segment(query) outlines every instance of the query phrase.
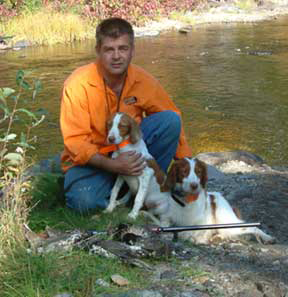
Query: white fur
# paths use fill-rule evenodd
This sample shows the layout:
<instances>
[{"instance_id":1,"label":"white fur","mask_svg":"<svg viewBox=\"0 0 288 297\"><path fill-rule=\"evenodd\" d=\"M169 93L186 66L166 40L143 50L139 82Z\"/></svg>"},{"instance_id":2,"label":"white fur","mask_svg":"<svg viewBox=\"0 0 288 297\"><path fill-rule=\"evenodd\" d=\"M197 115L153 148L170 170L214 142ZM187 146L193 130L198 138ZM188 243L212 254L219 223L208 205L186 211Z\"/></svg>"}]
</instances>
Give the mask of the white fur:
<instances>
[{"instance_id":1,"label":"white fur","mask_svg":"<svg viewBox=\"0 0 288 297\"><path fill-rule=\"evenodd\" d=\"M237 217L227 200L218 192L207 192L200 183L200 178L195 173L195 169L196 159L186 159L189 163L190 171L188 176L184 178L182 183L177 182L172 190L181 191L186 194L199 194L197 201L186 203L184 208L172 199L170 199L169 217L170 223L176 226L204 225L211 224L218 224L241 223L245 222ZM265 233L257 227L245 227L243 228L234 228L199 231L188 231L180 232L179 235L184 239L188 239L196 243L202 243L206 244L216 237L223 239L229 239L233 237L245 234L254 234L259 242L260 239L263 243L271 243L275 240L271 236ZM213 215L212 202L213 200L215 204L215 215ZM191 187L191 183L197 184L197 188L192 190Z\"/></svg>"},{"instance_id":2,"label":"white fur","mask_svg":"<svg viewBox=\"0 0 288 297\"><path fill-rule=\"evenodd\" d=\"M140 176L128 176L118 175L117 179L112 190L109 204L105 211L108 212L112 212L117 205L120 204L116 199L120 189L125 180L128 185L130 190L133 195L136 195L134 204L132 209L128 216L133 219L137 217L141 208L145 205L157 204L157 207L149 210L152 213L160 217L160 219L163 224L169 205L169 193L162 193L160 190L160 186L157 182L156 178L154 174L154 170L146 166ZM135 151L143 156L146 160L153 159L152 155L149 153L145 143L139 134L139 141L133 144L131 143L124 147L119 149L112 154L112 158L116 158L121 153L129 151ZM111 136L115 138L114 144L119 144L124 140L129 138L129 135L122 138L119 131L118 126L124 113L117 113L114 118L112 126L108 133L107 140Z\"/></svg>"}]
</instances>

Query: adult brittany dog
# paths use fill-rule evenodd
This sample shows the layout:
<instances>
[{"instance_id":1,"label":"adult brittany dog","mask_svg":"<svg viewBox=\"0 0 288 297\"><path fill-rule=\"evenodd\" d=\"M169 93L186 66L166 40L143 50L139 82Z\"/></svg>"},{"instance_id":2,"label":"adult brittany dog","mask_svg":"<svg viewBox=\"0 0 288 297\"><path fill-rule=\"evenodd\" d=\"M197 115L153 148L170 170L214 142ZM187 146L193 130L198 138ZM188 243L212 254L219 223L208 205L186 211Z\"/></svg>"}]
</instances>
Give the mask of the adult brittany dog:
<instances>
[{"instance_id":1,"label":"adult brittany dog","mask_svg":"<svg viewBox=\"0 0 288 297\"><path fill-rule=\"evenodd\" d=\"M133 207L128 216L133 219L137 217L141 208L144 206L151 213L159 217L162 225L165 225L166 215L168 212L170 196L168 192L161 192L161 186L164 182L165 178L165 174L163 173L153 157L149 152L143 139L140 128L136 121L127 114L125 113L117 112L107 121L107 129L108 133L107 138L108 143L115 145L117 149L112 153L112 158L118 157L121 152L134 151L141 154L145 159L146 166L140 176L132 176L118 175L111 193L109 204L105 211L110 213L118 205L117 200L117 196L124 181L128 184L131 194L136 195Z\"/></svg>"},{"instance_id":2,"label":"adult brittany dog","mask_svg":"<svg viewBox=\"0 0 288 297\"><path fill-rule=\"evenodd\" d=\"M240 215L233 209L225 198L218 192L206 192L207 172L207 165L196 158L193 159L185 158L174 162L169 172L163 187L163 191L171 191L171 197L168 217L172 225L180 226L199 225L218 224L243 223L244 221L240 219ZM185 239L188 239L196 243L202 243L207 244L217 238L221 240L235 237L246 234L253 234L259 242L266 243L270 243L274 242L274 238L264 232L256 227L243 227L241 228L215 229L214 230L190 231L181 232L180 236Z\"/></svg>"}]
</instances>

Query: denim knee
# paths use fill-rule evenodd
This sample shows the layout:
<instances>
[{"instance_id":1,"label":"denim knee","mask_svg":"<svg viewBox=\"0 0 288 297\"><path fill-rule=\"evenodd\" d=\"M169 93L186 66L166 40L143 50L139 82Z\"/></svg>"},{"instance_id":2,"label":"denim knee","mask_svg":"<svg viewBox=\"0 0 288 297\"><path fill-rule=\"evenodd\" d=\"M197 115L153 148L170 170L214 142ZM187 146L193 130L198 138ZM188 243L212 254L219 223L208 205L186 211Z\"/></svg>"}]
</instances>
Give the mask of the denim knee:
<instances>
[{"instance_id":1,"label":"denim knee","mask_svg":"<svg viewBox=\"0 0 288 297\"><path fill-rule=\"evenodd\" d=\"M108 205L110 194L116 178L116 175L104 171L96 170L93 168L86 166L75 166L68 170L68 171L65 175L65 191L66 203L67 207L71 208L76 211L82 213L86 213L90 211L99 210L105 209Z\"/></svg>"},{"instance_id":2,"label":"denim knee","mask_svg":"<svg viewBox=\"0 0 288 297\"><path fill-rule=\"evenodd\" d=\"M170 134L171 133L177 138L179 138L181 131L181 119L179 115L176 112L172 111L165 111L164 110L163 115L165 119L165 122L163 123L166 128L166 132Z\"/></svg>"},{"instance_id":3,"label":"denim knee","mask_svg":"<svg viewBox=\"0 0 288 297\"><path fill-rule=\"evenodd\" d=\"M82 214L84 214L88 213L92 211L101 210L105 209L108 205L109 201L109 193L105 194L107 195L102 195L105 193L99 195L99 192L97 188L98 187L88 186L78 187L74 189L72 189L67 193L66 194L66 206Z\"/></svg>"}]
</instances>

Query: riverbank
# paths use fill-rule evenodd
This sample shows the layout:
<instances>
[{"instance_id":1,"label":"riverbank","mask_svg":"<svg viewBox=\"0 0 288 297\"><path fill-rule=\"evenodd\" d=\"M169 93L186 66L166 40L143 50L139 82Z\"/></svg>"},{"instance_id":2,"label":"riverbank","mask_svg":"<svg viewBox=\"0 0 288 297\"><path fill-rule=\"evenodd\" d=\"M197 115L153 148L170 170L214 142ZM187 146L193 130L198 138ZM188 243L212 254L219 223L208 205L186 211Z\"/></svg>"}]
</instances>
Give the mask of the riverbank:
<instances>
[{"instance_id":1,"label":"riverbank","mask_svg":"<svg viewBox=\"0 0 288 297\"><path fill-rule=\"evenodd\" d=\"M250 23L276 19L282 16L288 15L288 1L281 5L277 5L270 3L263 4L262 6L255 6L247 8L242 8L233 4L227 4L219 2L214 3L214 5L183 14L177 14L169 18L164 18L159 21L152 21L145 24L145 26L139 27L134 27L136 36L155 36L164 31L175 30L179 31L181 33L187 33L194 27L218 23Z\"/></svg>"},{"instance_id":2,"label":"riverbank","mask_svg":"<svg viewBox=\"0 0 288 297\"><path fill-rule=\"evenodd\" d=\"M73 253L68 247L74 251L74 257L81 254L78 249L85 249L85 261L89 261L89 267L85 267L82 253L83 269L79 269L78 279L74 287L65 288L60 278L54 279L54 288L50 287L51 296L83 296L84 289L80 289L81 277L90 278L89 289L86 281L86 296L121 297L144 297L148 296L167 297L220 297L273 297L288 296L288 260L287 247L288 237L285 224L285 210L287 206L287 189L288 167L272 168L259 156L243 151L221 153L204 153L196 156L210 165L209 170L208 191L221 191L232 205L238 208L247 222L261 222L261 229L276 238L276 244L263 245L252 239L244 238L226 242L220 242L207 245L195 245L183 241L173 242L171 234L158 234L156 237L145 229L150 222L141 221L141 217L135 222L127 222L127 209L120 207L111 214L100 213L87 218L85 231L88 227L88 223L94 225L95 230L107 230L110 235L109 239L100 234L91 237L79 239L79 222L70 233L78 236L78 240L74 246L67 232L47 229L45 235L33 233L33 237L29 241L40 254L33 257L46 258L60 254L67 262ZM124 233L120 236L115 236L119 222L133 225L126 233L130 236L137 234L136 239L126 244ZM66 224L71 218L66 210L61 217L62 225ZM125 279L118 283L112 280L115 274L121 275ZM96 258L104 268L101 272L97 266L90 270L92 263L99 265ZM72 268L65 267L65 275L73 274ZM52 267L56 270L61 263L58 259ZM166 251L163 257L163 243ZM41 292L47 292L47 286Z\"/></svg>"},{"instance_id":3,"label":"riverbank","mask_svg":"<svg viewBox=\"0 0 288 297\"><path fill-rule=\"evenodd\" d=\"M253 2L249 1L244 5L245 2L209 2L195 10L184 13L176 12L171 13L169 17L160 17L156 20L148 21L142 26L134 26L135 33L136 37L151 36L156 36L166 31L176 30L184 34L199 26L220 23L250 23L276 19L280 17L288 14L288 1L284 0L279 4L275 4L271 2L266 2L257 5ZM49 10L44 10L37 13L15 18L15 23L11 20L9 25L2 24L0 28L0 52L4 50L11 49L18 50L25 47L39 45L52 45L56 43L68 43L78 40L93 39L95 34L95 22L92 24L79 16L71 14L63 14ZM12 38L5 38L5 36L12 36Z\"/></svg>"}]
</instances>

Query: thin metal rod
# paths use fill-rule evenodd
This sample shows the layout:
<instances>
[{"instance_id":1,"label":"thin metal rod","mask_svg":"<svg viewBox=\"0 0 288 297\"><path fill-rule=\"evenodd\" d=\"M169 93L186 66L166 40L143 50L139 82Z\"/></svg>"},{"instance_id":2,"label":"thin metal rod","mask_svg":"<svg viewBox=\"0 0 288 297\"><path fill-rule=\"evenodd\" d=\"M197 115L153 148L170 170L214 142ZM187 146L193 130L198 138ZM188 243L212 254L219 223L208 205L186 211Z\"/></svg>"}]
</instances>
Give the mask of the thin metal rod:
<instances>
[{"instance_id":1,"label":"thin metal rod","mask_svg":"<svg viewBox=\"0 0 288 297\"><path fill-rule=\"evenodd\" d=\"M219 224L201 225L185 226L165 227L156 227L151 229L152 231L157 232L173 232L192 231L206 230L215 229L234 228L253 227L259 226L262 224L258 223L235 223L231 224Z\"/></svg>"}]
</instances>

